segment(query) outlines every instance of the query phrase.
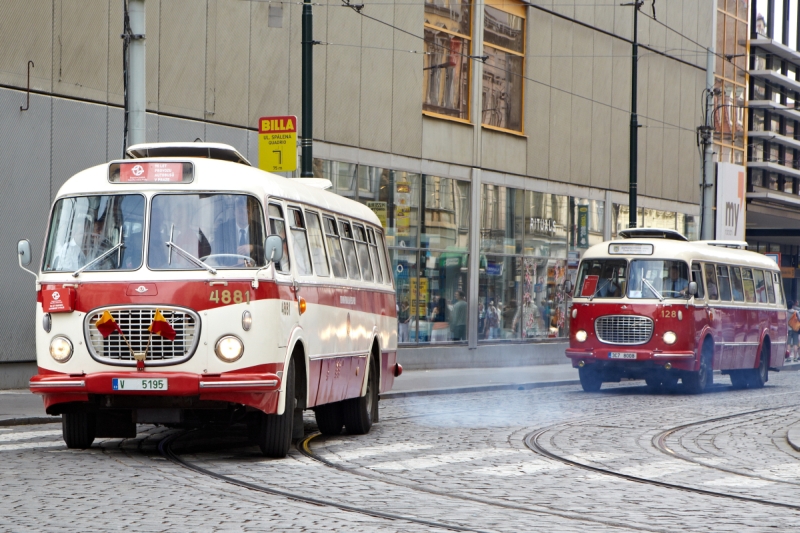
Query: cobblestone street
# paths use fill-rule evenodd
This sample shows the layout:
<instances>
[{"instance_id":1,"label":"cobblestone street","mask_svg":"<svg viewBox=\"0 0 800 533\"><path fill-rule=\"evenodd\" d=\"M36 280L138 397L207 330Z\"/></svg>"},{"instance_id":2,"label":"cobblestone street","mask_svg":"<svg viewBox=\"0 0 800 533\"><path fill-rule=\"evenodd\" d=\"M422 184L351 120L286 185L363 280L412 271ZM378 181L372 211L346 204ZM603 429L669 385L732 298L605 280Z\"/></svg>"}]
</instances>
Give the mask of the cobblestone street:
<instances>
[{"instance_id":1,"label":"cobblestone street","mask_svg":"<svg viewBox=\"0 0 800 533\"><path fill-rule=\"evenodd\" d=\"M137 439L97 441L89 451L69 451L63 445L59 424L0 427L0 531L168 530L183 531L675 531L792 531L800 518L800 454L791 447L786 433L800 421L798 393L800 372L771 373L768 386L760 390L733 391L726 377L715 376L717 383L705 396L653 393L637 382L606 386L598 393L584 393L576 386L392 399L381 403L381 422L366 436L316 437L313 416L306 415L306 437L286 460L267 460L247 441L243 430L185 432L142 425ZM184 465L161 452L168 448Z\"/></svg>"}]
</instances>

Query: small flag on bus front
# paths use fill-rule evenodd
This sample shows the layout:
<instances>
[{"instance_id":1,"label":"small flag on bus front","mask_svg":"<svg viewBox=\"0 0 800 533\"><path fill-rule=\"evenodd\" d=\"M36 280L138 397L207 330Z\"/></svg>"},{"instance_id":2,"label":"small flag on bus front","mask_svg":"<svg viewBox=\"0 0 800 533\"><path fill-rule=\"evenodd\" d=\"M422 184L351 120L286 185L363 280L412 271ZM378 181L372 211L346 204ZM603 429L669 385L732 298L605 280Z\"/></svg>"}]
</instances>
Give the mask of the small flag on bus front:
<instances>
[{"instance_id":1,"label":"small flag on bus front","mask_svg":"<svg viewBox=\"0 0 800 533\"><path fill-rule=\"evenodd\" d=\"M115 332L123 333L110 312L107 309L96 322L95 325L99 332L102 334L103 338L107 338Z\"/></svg>"},{"instance_id":2,"label":"small flag on bus front","mask_svg":"<svg viewBox=\"0 0 800 533\"><path fill-rule=\"evenodd\" d=\"M176 338L177 333L167 321L159 309L157 309L153 320L147 331L172 341Z\"/></svg>"}]
</instances>

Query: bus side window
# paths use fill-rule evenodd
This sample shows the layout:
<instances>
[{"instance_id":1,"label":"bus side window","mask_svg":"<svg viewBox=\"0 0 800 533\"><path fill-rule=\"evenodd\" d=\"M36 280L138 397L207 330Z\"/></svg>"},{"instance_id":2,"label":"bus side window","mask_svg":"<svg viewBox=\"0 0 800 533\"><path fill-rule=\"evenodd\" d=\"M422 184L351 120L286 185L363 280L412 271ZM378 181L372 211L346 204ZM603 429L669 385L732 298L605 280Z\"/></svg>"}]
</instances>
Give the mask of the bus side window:
<instances>
[{"instance_id":1,"label":"bus side window","mask_svg":"<svg viewBox=\"0 0 800 533\"><path fill-rule=\"evenodd\" d=\"M289 208L289 219L292 236L294 257L296 262L297 274L301 276L309 276L313 274L310 257L308 241L302 213L299 208Z\"/></svg>"},{"instance_id":2,"label":"bus side window","mask_svg":"<svg viewBox=\"0 0 800 533\"><path fill-rule=\"evenodd\" d=\"M347 278L347 273L340 240L336 223L334 219L329 217L324 217L324 227L330 252L332 270L335 277L340 278Z\"/></svg>"},{"instance_id":3,"label":"bus side window","mask_svg":"<svg viewBox=\"0 0 800 533\"><path fill-rule=\"evenodd\" d=\"M740 267L730 267L730 275L732 291L733 300L738 302L744 301L744 292L743 288L741 271Z\"/></svg>"},{"instance_id":4,"label":"bus side window","mask_svg":"<svg viewBox=\"0 0 800 533\"><path fill-rule=\"evenodd\" d=\"M277 270L284 273L288 273L290 268L290 262L286 237L285 222L283 216L282 208L276 204L269 204L269 210L270 233L281 237L284 243L283 250L283 256L277 266Z\"/></svg>"},{"instance_id":5,"label":"bus side window","mask_svg":"<svg viewBox=\"0 0 800 533\"><path fill-rule=\"evenodd\" d=\"M359 267L352 230L350 223L340 220L341 237L342 247L344 254L348 272L351 279L360 279Z\"/></svg>"},{"instance_id":6,"label":"bus side window","mask_svg":"<svg viewBox=\"0 0 800 533\"><path fill-rule=\"evenodd\" d=\"M783 297L781 277L779 273L773 271L773 280L776 300L776 303L782 306L784 305L784 301Z\"/></svg>"},{"instance_id":7,"label":"bus side window","mask_svg":"<svg viewBox=\"0 0 800 533\"><path fill-rule=\"evenodd\" d=\"M357 254L364 281L374 281L372 266L370 262L370 256L366 233L364 227L353 223L353 230L356 242Z\"/></svg>"},{"instance_id":8,"label":"bus side window","mask_svg":"<svg viewBox=\"0 0 800 533\"><path fill-rule=\"evenodd\" d=\"M731 301L731 290L728 266L717 266L717 273L719 287L720 300L725 301Z\"/></svg>"},{"instance_id":9,"label":"bus side window","mask_svg":"<svg viewBox=\"0 0 800 533\"><path fill-rule=\"evenodd\" d=\"M327 256L325 248L323 235L319 219L319 215L313 212L306 211L307 232L314 269L317 275L323 277L329 277L330 273Z\"/></svg>"},{"instance_id":10,"label":"bus side window","mask_svg":"<svg viewBox=\"0 0 800 533\"><path fill-rule=\"evenodd\" d=\"M766 288L764 278L764 272L760 270L754 270L755 291L756 301L760 303L767 303L767 299Z\"/></svg>"},{"instance_id":11,"label":"bus side window","mask_svg":"<svg viewBox=\"0 0 800 533\"><path fill-rule=\"evenodd\" d=\"M367 228L367 234L369 245L370 256L374 267L375 281L379 283L383 283L383 273L381 269L380 262L378 256L378 251L375 238L374 231L372 228Z\"/></svg>"},{"instance_id":12,"label":"bus side window","mask_svg":"<svg viewBox=\"0 0 800 533\"><path fill-rule=\"evenodd\" d=\"M691 269L691 280L697 283L697 292L696 297L701 299L705 299L705 294L703 280L702 272L700 264L692 264Z\"/></svg>"},{"instance_id":13,"label":"bus side window","mask_svg":"<svg viewBox=\"0 0 800 533\"><path fill-rule=\"evenodd\" d=\"M384 277L384 282L388 285L392 286L392 274L389 270L388 265L386 258L385 245L383 236L381 232L376 231L377 244L381 267Z\"/></svg>"},{"instance_id":14,"label":"bus side window","mask_svg":"<svg viewBox=\"0 0 800 533\"><path fill-rule=\"evenodd\" d=\"M776 301L774 289L772 279L772 273L768 271L765 273L766 295L768 299L768 302L774 304Z\"/></svg>"},{"instance_id":15,"label":"bus side window","mask_svg":"<svg viewBox=\"0 0 800 533\"><path fill-rule=\"evenodd\" d=\"M709 300L719 300L719 292L717 282L716 274L714 265L710 264L706 264L705 267L706 280L708 296Z\"/></svg>"}]
</instances>

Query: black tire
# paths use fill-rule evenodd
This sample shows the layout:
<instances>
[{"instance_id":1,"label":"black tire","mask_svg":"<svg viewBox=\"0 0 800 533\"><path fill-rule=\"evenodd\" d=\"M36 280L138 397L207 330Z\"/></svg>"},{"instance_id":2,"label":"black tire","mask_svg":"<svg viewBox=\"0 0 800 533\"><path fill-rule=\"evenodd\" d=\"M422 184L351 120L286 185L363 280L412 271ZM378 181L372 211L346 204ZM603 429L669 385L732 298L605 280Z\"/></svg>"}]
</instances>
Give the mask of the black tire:
<instances>
[{"instance_id":1,"label":"black tire","mask_svg":"<svg viewBox=\"0 0 800 533\"><path fill-rule=\"evenodd\" d=\"M677 389L677 385L680 377L673 375L668 375L662 379L662 386L666 392L673 392Z\"/></svg>"},{"instance_id":2,"label":"black tire","mask_svg":"<svg viewBox=\"0 0 800 533\"><path fill-rule=\"evenodd\" d=\"M600 373L590 367L579 367L579 377L582 387L585 392L596 392L600 390L603 382Z\"/></svg>"},{"instance_id":3,"label":"black tire","mask_svg":"<svg viewBox=\"0 0 800 533\"><path fill-rule=\"evenodd\" d=\"M683 376L682 381L686 391L691 394L701 394L709 388L713 382L712 355L713 351L710 344L704 344L701 359L700 370L693 372L689 372Z\"/></svg>"},{"instance_id":4,"label":"black tire","mask_svg":"<svg viewBox=\"0 0 800 533\"><path fill-rule=\"evenodd\" d=\"M745 374L748 388L762 388L768 380L769 360L769 347L765 344L762 348L759 360L759 366L755 369L745 371Z\"/></svg>"},{"instance_id":5,"label":"black tire","mask_svg":"<svg viewBox=\"0 0 800 533\"><path fill-rule=\"evenodd\" d=\"M96 416L92 413L80 412L62 414L62 432L64 441L69 449L85 449L91 447L96 435Z\"/></svg>"},{"instance_id":6,"label":"black tire","mask_svg":"<svg viewBox=\"0 0 800 533\"><path fill-rule=\"evenodd\" d=\"M321 405L314 408L315 417L319 431L324 435L340 435L344 424L343 407L341 401L329 404Z\"/></svg>"},{"instance_id":7,"label":"black tire","mask_svg":"<svg viewBox=\"0 0 800 533\"><path fill-rule=\"evenodd\" d=\"M377 420L378 402L378 372L376 368L376 361L374 358L370 360L366 394L362 397L352 398L342 402L342 411L344 424L349 434L365 434L369 432L372 426L373 421Z\"/></svg>"},{"instance_id":8,"label":"black tire","mask_svg":"<svg viewBox=\"0 0 800 533\"><path fill-rule=\"evenodd\" d=\"M288 368L284 375L286 387L284 413L280 415L271 415L261 414L262 418L258 441L259 446L265 456L273 458L285 458L291 445L294 410L297 403L295 396L295 374L294 361L291 360Z\"/></svg>"}]
</instances>

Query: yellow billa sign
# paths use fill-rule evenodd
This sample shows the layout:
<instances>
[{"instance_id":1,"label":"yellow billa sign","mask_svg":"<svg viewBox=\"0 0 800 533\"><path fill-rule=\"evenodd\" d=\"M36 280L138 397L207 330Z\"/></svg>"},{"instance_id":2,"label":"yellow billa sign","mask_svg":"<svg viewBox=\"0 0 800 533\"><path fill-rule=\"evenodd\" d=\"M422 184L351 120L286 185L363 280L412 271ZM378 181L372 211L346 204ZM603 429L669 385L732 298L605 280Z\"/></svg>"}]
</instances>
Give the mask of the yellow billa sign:
<instances>
[{"instance_id":1,"label":"yellow billa sign","mask_svg":"<svg viewBox=\"0 0 800 533\"><path fill-rule=\"evenodd\" d=\"M294 171L297 167L297 116L277 116L273 117L260 117L258 126L259 134L258 148L259 152L259 158L258 165L260 169L271 172L282 171Z\"/></svg>"}]
</instances>

